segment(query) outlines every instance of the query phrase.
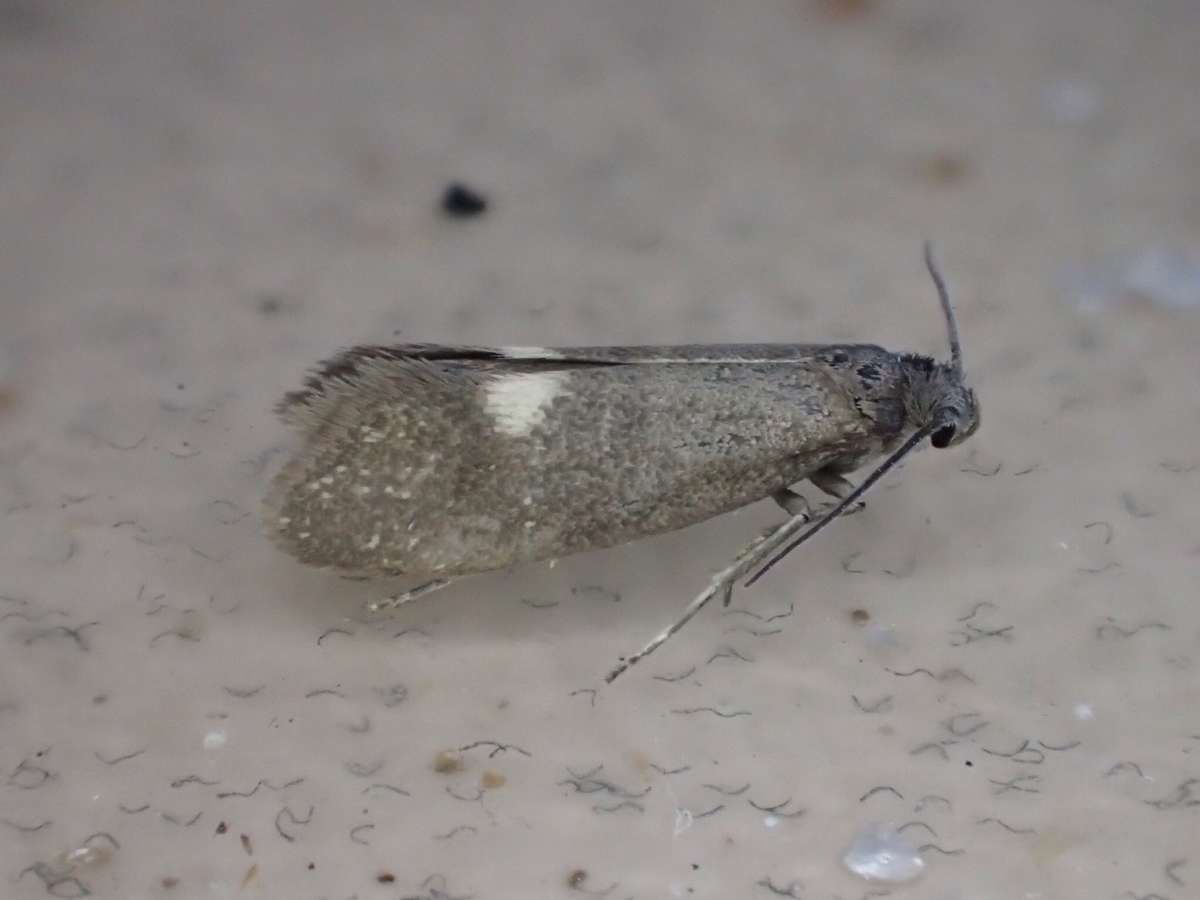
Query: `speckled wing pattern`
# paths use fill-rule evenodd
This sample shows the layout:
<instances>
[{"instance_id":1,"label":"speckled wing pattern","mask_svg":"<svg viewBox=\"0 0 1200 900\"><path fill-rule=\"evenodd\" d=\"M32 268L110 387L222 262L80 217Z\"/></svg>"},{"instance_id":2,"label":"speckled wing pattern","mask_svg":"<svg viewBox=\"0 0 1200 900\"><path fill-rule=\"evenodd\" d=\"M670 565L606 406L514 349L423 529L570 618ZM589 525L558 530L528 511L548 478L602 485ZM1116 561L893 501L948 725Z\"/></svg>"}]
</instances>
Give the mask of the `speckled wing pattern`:
<instances>
[{"instance_id":1,"label":"speckled wing pattern","mask_svg":"<svg viewBox=\"0 0 1200 900\"><path fill-rule=\"evenodd\" d=\"M696 523L766 497L832 461L860 452L870 440L871 426L844 383L819 355L830 348L799 345L701 345L677 347L499 348L403 345L353 348L327 361L279 405L279 415L301 433L303 445L273 481L265 505L265 523L278 545L305 563L351 574L402 574L442 577L480 572L614 545Z\"/></svg>"}]
</instances>

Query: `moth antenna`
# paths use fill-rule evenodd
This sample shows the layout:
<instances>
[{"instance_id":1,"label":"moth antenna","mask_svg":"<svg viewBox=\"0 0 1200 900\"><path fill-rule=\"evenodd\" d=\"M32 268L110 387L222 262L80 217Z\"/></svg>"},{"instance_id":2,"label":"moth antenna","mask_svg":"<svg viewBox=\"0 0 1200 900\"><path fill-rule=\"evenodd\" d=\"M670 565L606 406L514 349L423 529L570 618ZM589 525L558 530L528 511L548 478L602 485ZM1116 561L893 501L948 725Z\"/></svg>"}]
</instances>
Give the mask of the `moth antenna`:
<instances>
[{"instance_id":1,"label":"moth antenna","mask_svg":"<svg viewBox=\"0 0 1200 900\"><path fill-rule=\"evenodd\" d=\"M915 432L905 442L863 480L856 489L838 503L820 519L786 545L764 564L745 582L746 587L751 586L787 555L827 526L867 492L870 488L899 463L923 440L945 423L938 421L929 424Z\"/></svg>"},{"instance_id":2,"label":"moth antenna","mask_svg":"<svg viewBox=\"0 0 1200 900\"><path fill-rule=\"evenodd\" d=\"M951 354L951 362L955 374L961 378L963 374L962 356L956 321L945 282L934 257L932 242L927 240L924 244L924 259L926 267L935 285L946 323Z\"/></svg>"}]
</instances>

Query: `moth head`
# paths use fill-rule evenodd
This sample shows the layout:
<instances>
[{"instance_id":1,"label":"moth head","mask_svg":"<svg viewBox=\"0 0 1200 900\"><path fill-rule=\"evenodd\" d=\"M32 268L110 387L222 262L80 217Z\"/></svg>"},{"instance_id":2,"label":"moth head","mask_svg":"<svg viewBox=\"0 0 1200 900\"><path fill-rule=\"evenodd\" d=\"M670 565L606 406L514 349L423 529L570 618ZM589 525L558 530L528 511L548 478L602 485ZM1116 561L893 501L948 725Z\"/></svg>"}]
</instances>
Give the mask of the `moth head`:
<instances>
[{"instance_id":1,"label":"moth head","mask_svg":"<svg viewBox=\"0 0 1200 900\"><path fill-rule=\"evenodd\" d=\"M971 437L979 427L980 421L979 407L974 390L964 385L958 384L944 396L935 411L933 420L936 424L930 436L932 446L939 449L957 445Z\"/></svg>"},{"instance_id":2,"label":"moth head","mask_svg":"<svg viewBox=\"0 0 1200 900\"><path fill-rule=\"evenodd\" d=\"M934 258L931 244L927 241L924 246L924 258L927 269L935 285L946 323L951 359L949 364L932 362L928 367L922 366L925 376L914 389L915 412L920 425L931 427L930 442L936 448L946 448L963 442L974 434L980 423L980 410L974 391L966 385L957 326L946 285Z\"/></svg>"}]
</instances>

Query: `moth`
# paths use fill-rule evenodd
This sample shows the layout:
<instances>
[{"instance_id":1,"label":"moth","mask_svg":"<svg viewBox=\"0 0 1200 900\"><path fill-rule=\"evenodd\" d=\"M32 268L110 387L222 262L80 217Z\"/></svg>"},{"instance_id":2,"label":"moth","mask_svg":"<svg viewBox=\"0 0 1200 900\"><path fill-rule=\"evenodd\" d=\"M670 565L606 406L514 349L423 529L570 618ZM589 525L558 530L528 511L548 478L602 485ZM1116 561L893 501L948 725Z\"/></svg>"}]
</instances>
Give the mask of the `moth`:
<instances>
[{"instance_id":1,"label":"moth","mask_svg":"<svg viewBox=\"0 0 1200 900\"><path fill-rule=\"evenodd\" d=\"M923 257L939 298L948 333L950 362L865 344L767 344L535 348L409 344L352 347L319 364L300 389L284 396L276 412L300 433L301 446L273 480L264 503L265 526L277 545L302 562L353 577L415 576L421 585L371 607L399 606L462 577L616 545L689 526L768 497L790 517L746 547L660 634L609 672L608 681L655 650L717 595L728 605L736 581L753 582L795 548L843 514L863 508L859 498L927 438L936 449L961 444L980 424L980 405L965 379L957 327L945 283L927 243ZM835 499L816 511L792 486L805 480ZM856 487L846 476L871 462L878 463Z\"/></svg>"}]
</instances>

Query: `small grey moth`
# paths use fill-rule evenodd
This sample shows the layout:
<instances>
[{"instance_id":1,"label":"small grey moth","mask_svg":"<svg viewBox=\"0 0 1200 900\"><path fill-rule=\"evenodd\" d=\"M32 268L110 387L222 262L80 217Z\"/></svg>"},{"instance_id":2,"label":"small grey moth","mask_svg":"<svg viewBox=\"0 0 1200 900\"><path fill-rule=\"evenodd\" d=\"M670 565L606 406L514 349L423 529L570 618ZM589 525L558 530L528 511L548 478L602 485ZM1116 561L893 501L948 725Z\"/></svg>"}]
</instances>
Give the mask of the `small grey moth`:
<instances>
[{"instance_id":1,"label":"small grey moth","mask_svg":"<svg viewBox=\"0 0 1200 900\"><path fill-rule=\"evenodd\" d=\"M937 449L960 444L979 428L979 403L965 381L955 319L943 280L926 243L924 261L934 282L948 329L950 362L865 344L766 344L537 348L415 344L352 347L317 366L301 389L285 395L276 412L301 434L302 446L273 480L264 505L264 523L277 545L304 563L353 576L417 576L425 583L373 607L395 606L437 589L460 577L612 546L688 526L769 497L791 517L746 548L664 631L608 674L609 681L660 646L716 595L728 605L734 584L748 574L750 583L838 516L861 508L860 497L927 437ZM816 514L791 485L806 480L837 500ZM845 475L883 458L856 488Z\"/></svg>"}]
</instances>

